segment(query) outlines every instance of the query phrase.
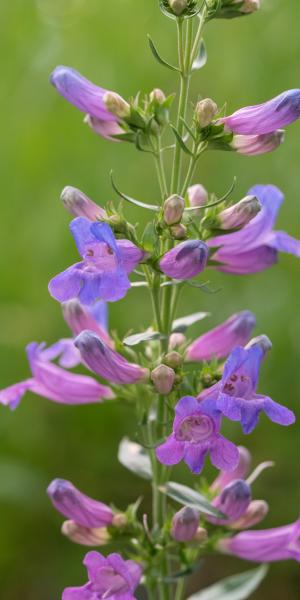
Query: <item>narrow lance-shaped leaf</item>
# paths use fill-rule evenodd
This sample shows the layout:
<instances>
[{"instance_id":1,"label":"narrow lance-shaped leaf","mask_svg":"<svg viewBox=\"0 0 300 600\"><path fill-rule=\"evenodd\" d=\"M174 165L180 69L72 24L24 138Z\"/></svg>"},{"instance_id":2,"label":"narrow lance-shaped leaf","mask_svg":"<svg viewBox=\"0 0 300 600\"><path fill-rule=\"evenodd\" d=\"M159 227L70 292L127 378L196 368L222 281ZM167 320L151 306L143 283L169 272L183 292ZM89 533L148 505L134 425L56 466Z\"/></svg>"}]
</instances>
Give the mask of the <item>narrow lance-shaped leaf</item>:
<instances>
[{"instance_id":1,"label":"narrow lance-shaped leaf","mask_svg":"<svg viewBox=\"0 0 300 600\"><path fill-rule=\"evenodd\" d=\"M149 35L148 36L149 46L154 57L158 62L158 63L167 68L171 70L179 72L180 70L179 68L169 63L161 57L153 41Z\"/></svg>"},{"instance_id":2,"label":"narrow lance-shaped leaf","mask_svg":"<svg viewBox=\"0 0 300 600\"><path fill-rule=\"evenodd\" d=\"M125 338L124 337L123 343L124 345L129 346L133 346L137 345L142 342L152 341L160 339L164 339L167 337L166 336L158 332L143 332L138 334L134 334Z\"/></svg>"},{"instance_id":3,"label":"narrow lance-shaped leaf","mask_svg":"<svg viewBox=\"0 0 300 600\"><path fill-rule=\"evenodd\" d=\"M110 177L112 186L114 190L118 195L120 197L128 202L133 204L142 208L145 208L159 213L160 207L156 205L147 204L130 197L120 191L117 187L114 181L113 177L113 173L111 170Z\"/></svg>"},{"instance_id":4,"label":"narrow lance-shaped leaf","mask_svg":"<svg viewBox=\"0 0 300 600\"><path fill-rule=\"evenodd\" d=\"M166 494L166 495L174 500L184 506L188 506L194 508L198 510L203 514L220 518L226 518L226 516L211 505L207 499L201 494L193 489L181 484L174 482L169 482L159 488L161 492Z\"/></svg>"},{"instance_id":5,"label":"narrow lance-shaped leaf","mask_svg":"<svg viewBox=\"0 0 300 600\"><path fill-rule=\"evenodd\" d=\"M175 127L171 124L171 128L174 133L177 140L180 145L180 146L184 152L190 156L193 156L193 152L187 147L184 141Z\"/></svg>"},{"instance_id":6,"label":"narrow lance-shaped leaf","mask_svg":"<svg viewBox=\"0 0 300 600\"><path fill-rule=\"evenodd\" d=\"M137 475L145 479L152 479L152 472L150 460L144 449L138 444L129 440L128 438L123 438L120 443L118 453L118 458L120 463L125 467Z\"/></svg>"},{"instance_id":7,"label":"narrow lance-shaped leaf","mask_svg":"<svg viewBox=\"0 0 300 600\"><path fill-rule=\"evenodd\" d=\"M195 594L189 597L188 600L247 600L258 587L267 574L268 569L268 565L263 565L258 568L253 570L247 571L243 573L229 577Z\"/></svg>"},{"instance_id":8,"label":"narrow lance-shaped leaf","mask_svg":"<svg viewBox=\"0 0 300 600\"><path fill-rule=\"evenodd\" d=\"M206 312L198 312L187 316L174 320L172 324L172 331L175 332L180 332L184 333L188 327L194 324L199 321L204 319L209 316L210 316L210 313Z\"/></svg>"}]
</instances>

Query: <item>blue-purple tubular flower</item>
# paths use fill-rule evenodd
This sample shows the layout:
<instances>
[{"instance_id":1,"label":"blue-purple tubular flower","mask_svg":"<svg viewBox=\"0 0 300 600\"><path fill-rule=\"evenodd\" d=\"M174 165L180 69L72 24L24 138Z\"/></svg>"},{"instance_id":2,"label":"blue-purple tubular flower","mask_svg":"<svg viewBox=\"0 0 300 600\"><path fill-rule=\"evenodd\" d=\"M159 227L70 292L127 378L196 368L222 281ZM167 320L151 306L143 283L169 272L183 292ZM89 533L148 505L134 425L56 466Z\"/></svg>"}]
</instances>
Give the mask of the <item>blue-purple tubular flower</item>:
<instances>
[{"instance_id":1,"label":"blue-purple tubular flower","mask_svg":"<svg viewBox=\"0 0 300 600\"><path fill-rule=\"evenodd\" d=\"M243 311L233 315L223 323L199 337L187 348L186 357L188 361L206 361L215 358L221 359L227 357L228 355L235 346L244 345L249 341L252 332L256 324L256 319L253 313L249 311Z\"/></svg>"},{"instance_id":2,"label":"blue-purple tubular flower","mask_svg":"<svg viewBox=\"0 0 300 600\"><path fill-rule=\"evenodd\" d=\"M91 528L100 528L112 524L114 513L108 506L87 496L81 492L69 481L62 479L54 479L48 487L47 493L54 507L65 517L84 527Z\"/></svg>"},{"instance_id":3,"label":"blue-purple tubular flower","mask_svg":"<svg viewBox=\"0 0 300 600\"><path fill-rule=\"evenodd\" d=\"M264 411L271 421L286 426L293 424L295 421L294 413L285 407L275 402L271 398L256 393L261 362L264 357L265 353L262 346L259 342L246 349L239 347L234 349L225 364L224 370L221 382L212 389L211 394L205 394L206 401L211 401L219 411L229 419L235 421L240 421L245 434L251 433L257 425L260 412Z\"/></svg>"},{"instance_id":4,"label":"blue-purple tubular flower","mask_svg":"<svg viewBox=\"0 0 300 600\"><path fill-rule=\"evenodd\" d=\"M262 271L270 267L278 261L278 252L287 252L300 258L300 242L283 231L277 231L273 230L280 207L284 199L282 192L277 187L270 185L257 185L249 190L249 194L257 197L262 206L261 210L255 218L241 230L225 235L214 237L207 242L208 246L213 248L218 247L212 258L216 261L220 262L220 266L216 267L220 271L236 274L248 274Z\"/></svg>"},{"instance_id":5,"label":"blue-purple tubular flower","mask_svg":"<svg viewBox=\"0 0 300 600\"><path fill-rule=\"evenodd\" d=\"M234 444L220 435L221 419L220 412L217 412L210 401L204 401L200 402L195 398L190 396L182 397L175 407L176 416L173 425L173 432L164 444L160 445L156 451L157 458L162 463L169 466L176 464L183 459L193 473L198 474L203 470L205 455L210 454L212 464L217 468L230 471L236 468L239 460L239 454L238 450Z\"/></svg>"},{"instance_id":6,"label":"blue-purple tubular flower","mask_svg":"<svg viewBox=\"0 0 300 600\"><path fill-rule=\"evenodd\" d=\"M231 115L220 120L229 129L235 133L246 135L258 135L271 133L292 123L300 117L300 89L289 90L266 102L261 104L242 108Z\"/></svg>"},{"instance_id":7,"label":"blue-purple tubular flower","mask_svg":"<svg viewBox=\"0 0 300 600\"><path fill-rule=\"evenodd\" d=\"M128 240L116 241L110 227L105 223L94 223L83 217L78 217L71 222L70 228L79 252L84 261L73 265L52 279L49 284L49 290L51 295L61 303L77 297L83 305L90 305L100 299L108 301L115 301L124 297L130 287L130 284L127 273L133 270L143 257L143 252Z\"/></svg>"},{"instance_id":8,"label":"blue-purple tubular flower","mask_svg":"<svg viewBox=\"0 0 300 600\"><path fill-rule=\"evenodd\" d=\"M239 520L246 512L251 502L251 489L247 482L241 479L233 481L223 488L219 496L216 497L211 503L228 518L222 519L211 517L207 519L216 524L230 525L232 523Z\"/></svg>"},{"instance_id":9,"label":"blue-purple tubular flower","mask_svg":"<svg viewBox=\"0 0 300 600\"><path fill-rule=\"evenodd\" d=\"M159 261L159 266L162 272L169 277L180 280L186 280L194 277L203 271L206 266L208 258L208 249L206 244L200 240L189 240L181 243L166 253Z\"/></svg>"},{"instance_id":10,"label":"blue-purple tubular flower","mask_svg":"<svg viewBox=\"0 0 300 600\"><path fill-rule=\"evenodd\" d=\"M91 551L85 557L83 562L88 572L88 583L82 587L70 588L65 589L62 596L62 600L135 600L134 592L140 582L142 571L140 565L132 560L124 560L118 553L111 554L106 557L95 551Z\"/></svg>"},{"instance_id":11,"label":"blue-purple tubular flower","mask_svg":"<svg viewBox=\"0 0 300 600\"><path fill-rule=\"evenodd\" d=\"M63 404L77 405L91 403L99 402L103 399L113 398L114 396L110 388L99 383L91 377L68 372L49 361L49 357L43 344L32 343L27 346L27 354L32 374L32 378L13 385L0 391L0 404L8 406L12 409L16 408L26 391L30 391L38 395L58 403Z\"/></svg>"},{"instance_id":12,"label":"blue-purple tubular flower","mask_svg":"<svg viewBox=\"0 0 300 600\"><path fill-rule=\"evenodd\" d=\"M113 383L120 384L124 384L137 383L149 376L149 371L139 365L128 362L123 356L116 352L104 342L101 338L91 331L83 331L75 340L75 345L80 352L83 362L95 373Z\"/></svg>"}]
</instances>

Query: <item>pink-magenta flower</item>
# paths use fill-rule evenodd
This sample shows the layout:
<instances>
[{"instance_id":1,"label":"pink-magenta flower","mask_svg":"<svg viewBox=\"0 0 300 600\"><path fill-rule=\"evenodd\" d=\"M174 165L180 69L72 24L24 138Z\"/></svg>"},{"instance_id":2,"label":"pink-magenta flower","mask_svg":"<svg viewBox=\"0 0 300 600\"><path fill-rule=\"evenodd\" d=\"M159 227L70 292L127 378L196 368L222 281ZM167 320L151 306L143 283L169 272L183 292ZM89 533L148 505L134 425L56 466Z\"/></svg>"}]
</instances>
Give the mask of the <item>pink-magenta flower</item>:
<instances>
[{"instance_id":1,"label":"pink-magenta flower","mask_svg":"<svg viewBox=\"0 0 300 600\"><path fill-rule=\"evenodd\" d=\"M95 373L113 383L120 384L128 384L137 383L149 376L149 371L139 365L129 362L121 355L105 344L105 342L92 331L83 331L75 340L75 346L79 349L83 362Z\"/></svg>"},{"instance_id":2,"label":"pink-magenta flower","mask_svg":"<svg viewBox=\"0 0 300 600\"><path fill-rule=\"evenodd\" d=\"M244 346L250 339L252 331L256 324L256 317L249 311L243 311L233 315L223 323L199 337L187 348L186 355L187 360L194 361L207 361L216 358L221 359L226 357L236 346L240 345Z\"/></svg>"},{"instance_id":3,"label":"pink-magenta flower","mask_svg":"<svg viewBox=\"0 0 300 600\"><path fill-rule=\"evenodd\" d=\"M74 336L79 335L82 331L87 330L95 332L108 345L113 346L113 342L110 337L107 331L107 323L108 317L107 304L103 301L99 301L89 307L81 305L77 299L74 299L62 304L62 309L64 318L71 330ZM73 342L72 343L77 353L79 353Z\"/></svg>"},{"instance_id":4,"label":"pink-magenta flower","mask_svg":"<svg viewBox=\"0 0 300 600\"><path fill-rule=\"evenodd\" d=\"M221 264L215 268L221 271L236 274L248 274L262 271L277 263L279 252L286 252L300 257L300 241L290 236L285 232L273 230L279 209L284 199L283 195L279 189L274 186L258 185L249 190L249 194L257 197L262 206L261 210L255 218L239 231L224 235L220 235L207 241L209 247L219 249L212 255L213 260Z\"/></svg>"},{"instance_id":5,"label":"pink-magenta flower","mask_svg":"<svg viewBox=\"0 0 300 600\"><path fill-rule=\"evenodd\" d=\"M110 227L105 223L93 222L83 217L78 217L71 222L70 228L79 252L83 260L73 265L52 279L49 284L49 290L51 295L61 303L77 297L83 305L92 305L96 300L116 301L125 296L131 285L127 274L132 271L142 259L144 255L143 251L128 240L116 241Z\"/></svg>"},{"instance_id":6,"label":"pink-magenta flower","mask_svg":"<svg viewBox=\"0 0 300 600\"><path fill-rule=\"evenodd\" d=\"M284 130L279 129L271 133L256 135L235 135L232 140L231 147L239 153L244 155L251 156L259 155L271 152L278 148L284 141Z\"/></svg>"},{"instance_id":7,"label":"pink-magenta flower","mask_svg":"<svg viewBox=\"0 0 300 600\"><path fill-rule=\"evenodd\" d=\"M192 507L184 507L174 514L172 521L171 533L171 537L175 540L181 542L187 542L192 540L195 536L198 529L200 516L200 512Z\"/></svg>"},{"instance_id":8,"label":"pink-magenta flower","mask_svg":"<svg viewBox=\"0 0 300 600\"><path fill-rule=\"evenodd\" d=\"M122 128L118 125L120 118L110 110L107 105L106 98L111 92L94 84L74 69L64 66L59 66L55 68L50 77L50 81L61 95L82 112L88 114L89 123L96 133L105 138L111 139L112 136L123 132ZM113 93L116 97L122 100L118 95Z\"/></svg>"},{"instance_id":9,"label":"pink-magenta flower","mask_svg":"<svg viewBox=\"0 0 300 600\"><path fill-rule=\"evenodd\" d=\"M95 500L87 496L81 492L69 481L62 479L54 479L48 487L47 493L54 507L65 517L84 527L91 528L98 528L105 527L112 524L113 520L114 514L110 507L103 503Z\"/></svg>"},{"instance_id":10,"label":"pink-magenta flower","mask_svg":"<svg viewBox=\"0 0 300 600\"><path fill-rule=\"evenodd\" d=\"M26 391L30 391L40 396L61 404L66 404L75 405L100 402L104 399L108 399L114 396L110 388L99 383L91 377L71 373L51 363L44 345L39 345L35 343L30 343L27 348L27 355L32 373L32 377L26 380L8 387L0 392L0 403L15 410Z\"/></svg>"},{"instance_id":11,"label":"pink-magenta flower","mask_svg":"<svg viewBox=\"0 0 300 600\"><path fill-rule=\"evenodd\" d=\"M142 570L139 564L132 560L124 560L118 553L111 554L106 557L95 551L91 551L85 557L83 564L87 568L89 580L87 584L81 587L74 587L65 589L62 596L62 600L135 600L134 592L139 584L141 578Z\"/></svg>"},{"instance_id":12,"label":"pink-magenta flower","mask_svg":"<svg viewBox=\"0 0 300 600\"><path fill-rule=\"evenodd\" d=\"M238 447L239 456L239 460L236 469L230 472L226 471L221 471L210 487L210 490L219 492L227 485L233 481L237 479L244 479L248 474L250 470L251 460L251 455L248 449L242 446Z\"/></svg>"},{"instance_id":13,"label":"pink-magenta flower","mask_svg":"<svg viewBox=\"0 0 300 600\"><path fill-rule=\"evenodd\" d=\"M204 400L200 402L195 398L190 396L182 397L175 407L175 417L173 425L173 431L165 443L159 446L156 450L156 455L159 461L164 464L170 466L178 463L183 459L193 473L198 474L202 471L206 455L210 453L210 458L213 465L217 468L230 471L235 469L239 460L239 455L238 450L234 444L226 439L220 434L221 422L221 418L220 413L215 411L210 403Z\"/></svg>"},{"instance_id":14,"label":"pink-magenta flower","mask_svg":"<svg viewBox=\"0 0 300 600\"><path fill-rule=\"evenodd\" d=\"M270 562L282 560L293 559L300 562L300 519L294 523L286 526L271 529L256 531L244 531L232 537L221 540L218 544L218 549L227 554L231 554L243 559L256 562Z\"/></svg>"},{"instance_id":15,"label":"pink-magenta flower","mask_svg":"<svg viewBox=\"0 0 300 600\"><path fill-rule=\"evenodd\" d=\"M194 277L203 271L206 266L208 258L208 249L205 243L200 240L189 240L181 243L166 253L159 261L159 266L162 272L169 277L180 280L186 280Z\"/></svg>"},{"instance_id":16,"label":"pink-magenta flower","mask_svg":"<svg viewBox=\"0 0 300 600\"><path fill-rule=\"evenodd\" d=\"M257 135L270 133L289 125L300 117L300 89L293 89L282 93L276 97L264 103L257 105L245 107L235 112L231 115L223 118L220 121L224 123L226 127L235 133L246 135Z\"/></svg>"},{"instance_id":17,"label":"pink-magenta flower","mask_svg":"<svg viewBox=\"0 0 300 600\"><path fill-rule=\"evenodd\" d=\"M78 189L72 186L68 186L63 189L61 195L61 199L67 211L75 217L83 217L87 218L92 221L96 221L108 218L105 210L94 202L85 194Z\"/></svg>"}]
</instances>

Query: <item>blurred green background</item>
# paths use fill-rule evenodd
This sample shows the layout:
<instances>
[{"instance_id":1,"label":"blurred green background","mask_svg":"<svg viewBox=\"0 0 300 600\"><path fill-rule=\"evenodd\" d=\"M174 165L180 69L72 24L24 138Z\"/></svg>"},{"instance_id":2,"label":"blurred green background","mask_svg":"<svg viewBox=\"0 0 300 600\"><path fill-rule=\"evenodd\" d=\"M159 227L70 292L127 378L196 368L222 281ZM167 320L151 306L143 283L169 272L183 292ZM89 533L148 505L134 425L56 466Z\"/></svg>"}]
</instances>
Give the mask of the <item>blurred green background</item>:
<instances>
[{"instance_id":1,"label":"blurred green background","mask_svg":"<svg viewBox=\"0 0 300 600\"><path fill-rule=\"evenodd\" d=\"M108 174L112 167L122 189L134 197L153 202L158 192L151 159L125 144L113 144L100 139L82 124L81 114L59 97L48 83L48 75L57 63L73 66L94 81L127 97L159 86L169 93L177 90L176 76L154 62L147 46L146 33L151 33L165 58L175 61L175 34L173 24L162 16L155 0L2 0L0 7L1 115L1 283L0 316L1 388L29 375L23 347L31 340L52 342L68 334L57 303L47 295L48 278L78 259L68 228L69 219L58 199L64 185L76 185L101 204L113 197ZM0 423L0 597L6 600L57 600L66 585L83 583L85 575L81 563L85 550L60 536L61 518L54 512L45 494L46 485L56 476L67 478L91 495L124 507L140 493L149 501L147 487L117 463L116 453L119 439L127 432L135 433L131 411L119 405L65 407L28 395L14 414L2 407ZM193 94L213 97L220 106L227 100L230 113L238 107L263 101L288 88L299 87L300 73L299 0L265 0L263 11L246 19L210 23L205 36L209 58L207 66L193 78ZM262 370L261 390L294 408L300 417L300 314L299 310L300 262L295 257L281 256L280 265L262 274L240 278L211 273L212 286L223 288L218 295L206 295L196 290L187 291L179 312L183 314L202 309L212 311L211 320L194 327L194 335L245 307L257 313L258 332L266 332L275 345ZM234 175L238 175L237 200L255 183L274 183L283 189L287 197L279 218L279 227L300 238L299 167L300 122L288 129L285 144L274 154L249 159L231 154L211 153L200 162L196 180L220 194L228 188ZM263 418L255 433L245 440L236 424L229 427L231 438L250 447L256 460L275 459L277 468L264 474L255 485L255 498L265 498L272 504L265 526L283 525L299 517L299 424L287 430L273 425ZM150 308L144 289L131 291L124 301L111 305L110 322L122 334L148 325ZM299 566L291 561L273 566L268 579L252 597L292 600L300 597ZM249 566L230 558L209 562L203 572L191 582L191 590ZM129 209L127 217L140 220L146 216ZM187 469L178 469L183 482L188 480Z\"/></svg>"}]
</instances>

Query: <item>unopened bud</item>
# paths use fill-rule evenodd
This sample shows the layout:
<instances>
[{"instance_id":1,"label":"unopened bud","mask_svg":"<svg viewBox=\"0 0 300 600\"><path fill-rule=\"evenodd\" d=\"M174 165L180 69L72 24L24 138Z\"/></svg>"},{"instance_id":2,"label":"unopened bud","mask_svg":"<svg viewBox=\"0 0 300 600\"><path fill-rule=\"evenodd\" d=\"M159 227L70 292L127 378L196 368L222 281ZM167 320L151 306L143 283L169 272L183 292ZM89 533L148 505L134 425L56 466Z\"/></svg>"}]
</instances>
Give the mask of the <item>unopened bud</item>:
<instances>
[{"instance_id":1,"label":"unopened bud","mask_svg":"<svg viewBox=\"0 0 300 600\"><path fill-rule=\"evenodd\" d=\"M169 4L173 11L177 16L180 16L184 11L187 7L187 0L169 0Z\"/></svg>"},{"instance_id":2,"label":"unopened bud","mask_svg":"<svg viewBox=\"0 0 300 600\"><path fill-rule=\"evenodd\" d=\"M224 487L220 495L213 500L213 505L225 515L229 519L220 519L212 517L209 518L213 523L226 524L239 519L244 515L251 501L251 487L243 480L235 480Z\"/></svg>"},{"instance_id":3,"label":"unopened bud","mask_svg":"<svg viewBox=\"0 0 300 600\"><path fill-rule=\"evenodd\" d=\"M246 344L245 348L248 349L255 346L259 346L263 351L264 355L269 351L272 349L272 343L268 337L269 336L263 335L261 335L251 339L247 345Z\"/></svg>"},{"instance_id":4,"label":"unopened bud","mask_svg":"<svg viewBox=\"0 0 300 600\"><path fill-rule=\"evenodd\" d=\"M248 529L253 527L262 521L268 513L269 509L268 503L263 500L253 500L250 504L245 514L238 520L230 524L230 527L234 529Z\"/></svg>"},{"instance_id":5,"label":"unopened bud","mask_svg":"<svg viewBox=\"0 0 300 600\"><path fill-rule=\"evenodd\" d=\"M211 123L218 112L218 108L216 103L212 99L208 98L202 100L197 103L195 110L195 115L197 123L201 128L204 128L211 124Z\"/></svg>"},{"instance_id":6,"label":"unopened bud","mask_svg":"<svg viewBox=\"0 0 300 600\"><path fill-rule=\"evenodd\" d=\"M200 515L199 511L190 507L184 507L176 513L173 517L172 522L171 537L177 541L184 542L192 541L198 529Z\"/></svg>"},{"instance_id":7,"label":"unopened bud","mask_svg":"<svg viewBox=\"0 0 300 600\"><path fill-rule=\"evenodd\" d=\"M164 219L166 224L170 226L179 223L182 217L185 207L184 199L176 194L169 197L165 202L163 208Z\"/></svg>"},{"instance_id":8,"label":"unopened bud","mask_svg":"<svg viewBox=\"0 0 300 600\"><path fill-rule=\"evenodd\" d=\"M181 346L182 345L186 342L186 337L184 334L174 332L176 333L172 333L169 340L169 349L171 350Z\"/></svg>"},{"instance_id":9,"label":"unopened bud","mask_svg":"<svg viewBox=\"0 0 300 600\"><path fill-rule=\"evenodd\" d=\"M176 351L172 351L167 354L164 359L164 363L168 365L168 366L176 369L177 368L182 365L183 359L181 355L177 352Z\"/></svg>"},{"instance_id":10,"label":"unopened bud","mask_svg":"<svg viewBox=\"0 0 300 600\"><path fill-rule=\"evenodd\" d=\"M250 14L260 9L261 5L261 4L260 0L244 0L244 1L241 7L240 8L240 12L244 13L245 14ZM240 2L240 0L237 1Z\"/></svg>"},{"instance_id":11,"label":"unopened bud","mask_svg":"<svg viewBox=\"0 0 300 600\"><path fill-rule=\"evenodd\" d=\"M107 215L106 211L91 200L82 192L78 189L74 187L68 186L63 189L61 195L61 199L65 207L73 216L78 217L85 217L93 221L98 220L105 219Z\"/></svg>"},{"instance_id":12,"label":"unopened bud","mask_svg":"<svg viewBox=\"0 0 300 600\"><path fill-rule=\"evenodd\" d=\"M117 528L121 528L125 526L128 522L127 516L123 513L119 513L115 514L112 521L112 525Z\"/></svg>"},{"instance_id":13,"label":"unopened bud","mask_svg":"<svg viewBox=\"0 0 300 600\"><path fill-rule=\"evenodd\" d=\"M193 541L197 542L199 544L204 543L208 538L208 534L206 529L202 527L198 527L195 535L193 539Z\"/></svg>"},{"instance_id":14,"label":"unopened bud","mask_svg":"<svg viewBox=\"0 0 300 600\"><path fill-rule=\"evenodd\" d=\"M169 394L172 390L174 384L175 378L175 373L173 369L167 366L162 364L157 367L152 371L151 375L151 379L156 389L159 394L165 395Z\"/></svg>"},{"instance_id":15,"label":"unopened bud","mask_svg":"<svg viewBox=\"0 0 300 600\"><path fill-rule=\"evenodd\" d=\"M88 546L100 546L108 544L110 536L106 528L89 528L82 526L71 520L68 520L63 523L61 530L63 534L67 537L73 542L81 545Z\"/></svg>"},{"instance_id":16,"label":"unopened bud","mask_svg":"<svg viewBox=\"0 0 300 600\"><path fill-rule=\"evenodd\" d=\"M150 94L150 100L151 102L155 102L159 104L163 104L163 103L166 99L166 97L164 93L161 89L157 88L155 88Z\"/></svg>"},{"instance_id":17,"label":"unopened bud","mask_svg":"<svg viewBox=\"0 0 300 600\"><path fill-rule=\"evenodd\" d=\"M200 207L207 204L208 202L208 193L206 189L201 184L197 184L188 188L188 195L189 203L191 207Z\"/></svg>"},{"instance_id":18,"label":"unopened bud","mask_svg":"<svg viewBox=\"0 0 300 600\"><path fill-rule=\"evenodd\" d=\"M247 196L234 205L222 211L218 216L219 224L220 228L226 230L231 229L240 228L248 224L260 211L262 207L258 199L254 196Z\"/></svg>"},{"instance_id":19,"label":"unopened bud","mask_svg":"<svg viewBox=\"0 0 300 600\"><path fill-rule=\"evenodd\" d=\"M184 225L180 223L181 224L177 224L170 227L170 231L173 238L177 240L185 240L187 237L187 229Z\"/></svg>"},{"instance_id":20,"label":"unopened bud","mask_svg":"<svg viewBox=\"0 0 300 600\"><path fill-rule=\"evenodd\" d=\"M129 117L130 113L130 105L118 94L114 92L106 92L103 98L104 103L107 108L112 114L121 119Z\"/></svg>"}]
</instances>

